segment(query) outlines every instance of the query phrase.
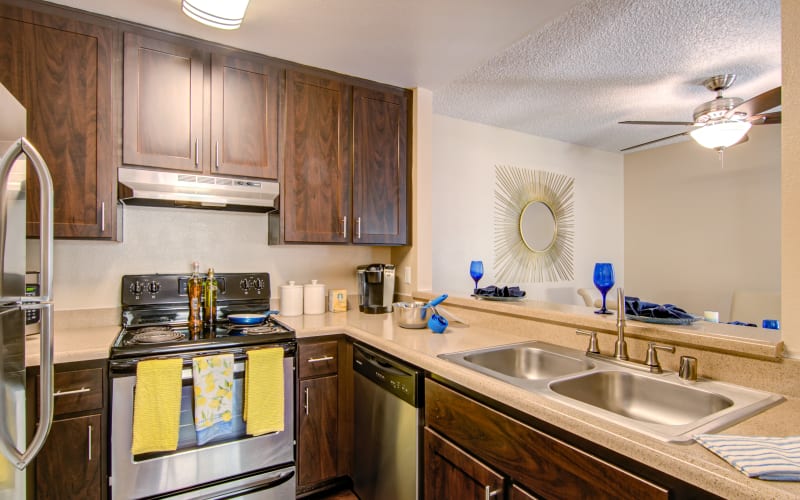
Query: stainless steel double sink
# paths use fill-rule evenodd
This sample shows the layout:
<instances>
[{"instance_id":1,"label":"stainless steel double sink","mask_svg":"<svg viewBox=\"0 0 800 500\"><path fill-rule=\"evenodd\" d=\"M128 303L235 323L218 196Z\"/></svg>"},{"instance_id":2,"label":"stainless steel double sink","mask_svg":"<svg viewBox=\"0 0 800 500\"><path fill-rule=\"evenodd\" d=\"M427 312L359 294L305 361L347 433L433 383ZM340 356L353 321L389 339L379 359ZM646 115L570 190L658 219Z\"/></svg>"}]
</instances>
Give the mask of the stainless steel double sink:
<instances>
[{"instance_id":1,"label":"stainless steel double sink","mask_svg":"<svg viewBox=\"0 0 800 500\"><path fill-rule=\"evenodd\" d=\"M684 383L675 373L651 374L614 364L613 360L590 358L580 351L537 341L440 355L439 357L527 390L555 400L618 424L667 442L691 442L696 434L716 431L750 417L783 400L782 396L726 383L701 379L692 384Z\"/></svg>"}]
</instances>

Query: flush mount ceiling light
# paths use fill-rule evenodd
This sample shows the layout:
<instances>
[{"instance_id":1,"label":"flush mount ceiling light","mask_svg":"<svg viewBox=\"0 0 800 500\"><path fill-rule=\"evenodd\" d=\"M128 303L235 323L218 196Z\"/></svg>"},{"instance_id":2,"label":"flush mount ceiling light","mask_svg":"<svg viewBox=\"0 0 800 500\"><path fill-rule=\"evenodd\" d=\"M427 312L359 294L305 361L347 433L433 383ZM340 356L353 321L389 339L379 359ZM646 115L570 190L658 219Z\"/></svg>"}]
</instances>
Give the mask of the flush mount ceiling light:
<instances>
[{"instance_id":1,"label":"flush mount ceiling light","mask_svg":"<svg viewBox=\"0 0 800 500\"><path fill-rule=\"evenodd\" d=\"M692 138L703 147L717 150L729 147L740 141L751 127L751 123L746 121L726 120L708 124L695 129L690 132Z\"/></svg>"},{"instance_id":2,"label":"flush mount ceiling light","mask_svg":"<svg viewBox=\"0 0 800 500\"><path fill-rule=\"evenodd\" d=\"M185 14L191 18L201 23L220 29L231 30L239 28L241 24L250 0L182 0L182 9Z\"/></svg>"}]
</instances>

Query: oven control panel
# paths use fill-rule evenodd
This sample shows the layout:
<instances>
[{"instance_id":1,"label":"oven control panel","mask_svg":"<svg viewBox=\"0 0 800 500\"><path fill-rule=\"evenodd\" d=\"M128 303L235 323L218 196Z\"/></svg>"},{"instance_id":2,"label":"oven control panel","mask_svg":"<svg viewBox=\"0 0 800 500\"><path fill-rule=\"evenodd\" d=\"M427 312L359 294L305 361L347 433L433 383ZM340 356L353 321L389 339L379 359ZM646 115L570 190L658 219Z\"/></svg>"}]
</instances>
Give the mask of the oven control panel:
<instances>
[{"instance_id":1,"label":"oven control panel","mask_svg":"<svg viewBox=\"0 0 800 500\"><path fill-rule=\"evenodd\" d=\"M122 279L122 292L121 302L123 306L183 304L187 302L187 284L190 274L153 274L149 275L125 275ZM270 291L270 279L268 273L214 273L218 284L218 299L220 303L236 301L253 300L269 300L271 296ZM205 279L205 274L200 276Z\"/></svg>"}]
</instances>

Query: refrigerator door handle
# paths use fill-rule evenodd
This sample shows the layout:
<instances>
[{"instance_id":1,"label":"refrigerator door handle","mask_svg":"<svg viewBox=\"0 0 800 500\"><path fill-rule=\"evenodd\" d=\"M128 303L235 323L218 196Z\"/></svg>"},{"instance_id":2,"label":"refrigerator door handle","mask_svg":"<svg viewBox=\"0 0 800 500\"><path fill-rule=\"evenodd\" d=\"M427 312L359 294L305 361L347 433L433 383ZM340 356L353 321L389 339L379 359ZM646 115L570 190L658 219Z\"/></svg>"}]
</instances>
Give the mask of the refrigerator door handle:
<instances>
[{"instance_id":1,"label":"refrigerator door handle","mask_svg":"<svg viewBox=\"0 0 800 500\"><path fill-rule=\"evenodd\" d=\"M52 302L53 266L53 217L54 211L52 178L44 160L38 151L26 138L22 137L13 143L0 159L0 267L5 261L5 238L8 221L7 203L8 191L7 186L12 167L18 158L24 154L31 160L29 165L37 175L40 188L40 286L42 315L41 320L40 353L40 375L39 402L41 419L31 442L23 453L17 448L5 426L0 426L0 452L19 469L23 470L35 457L43 446L51 427L53 416L53 306ZM0 415L5 415L5 398L0 398ZM2 385L2 370L0 370L0 385Z\"/></svg>"}]
</instances>

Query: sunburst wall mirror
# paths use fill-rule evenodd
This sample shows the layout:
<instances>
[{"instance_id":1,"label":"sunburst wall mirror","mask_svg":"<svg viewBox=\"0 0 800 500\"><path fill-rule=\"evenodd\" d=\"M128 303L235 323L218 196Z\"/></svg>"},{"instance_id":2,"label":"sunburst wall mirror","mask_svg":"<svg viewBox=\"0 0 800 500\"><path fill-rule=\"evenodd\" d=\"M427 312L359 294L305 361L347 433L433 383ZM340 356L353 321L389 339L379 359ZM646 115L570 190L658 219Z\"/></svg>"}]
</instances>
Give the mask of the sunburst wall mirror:
<instances>
[{"instance_id":1,"label":"sunburst wall mirror","mask_svg":"<svg viewBox=\"0 0 800 500\"><path fill-rule=\"evenodd\" d=\"M496 177L495 202L495 263L497 279L502 282L542 282L571 281L574 275L573 256L574 224L573 197L574 178L559 173L497 165L495 169Z\"/></svg>"}]
</instances>

